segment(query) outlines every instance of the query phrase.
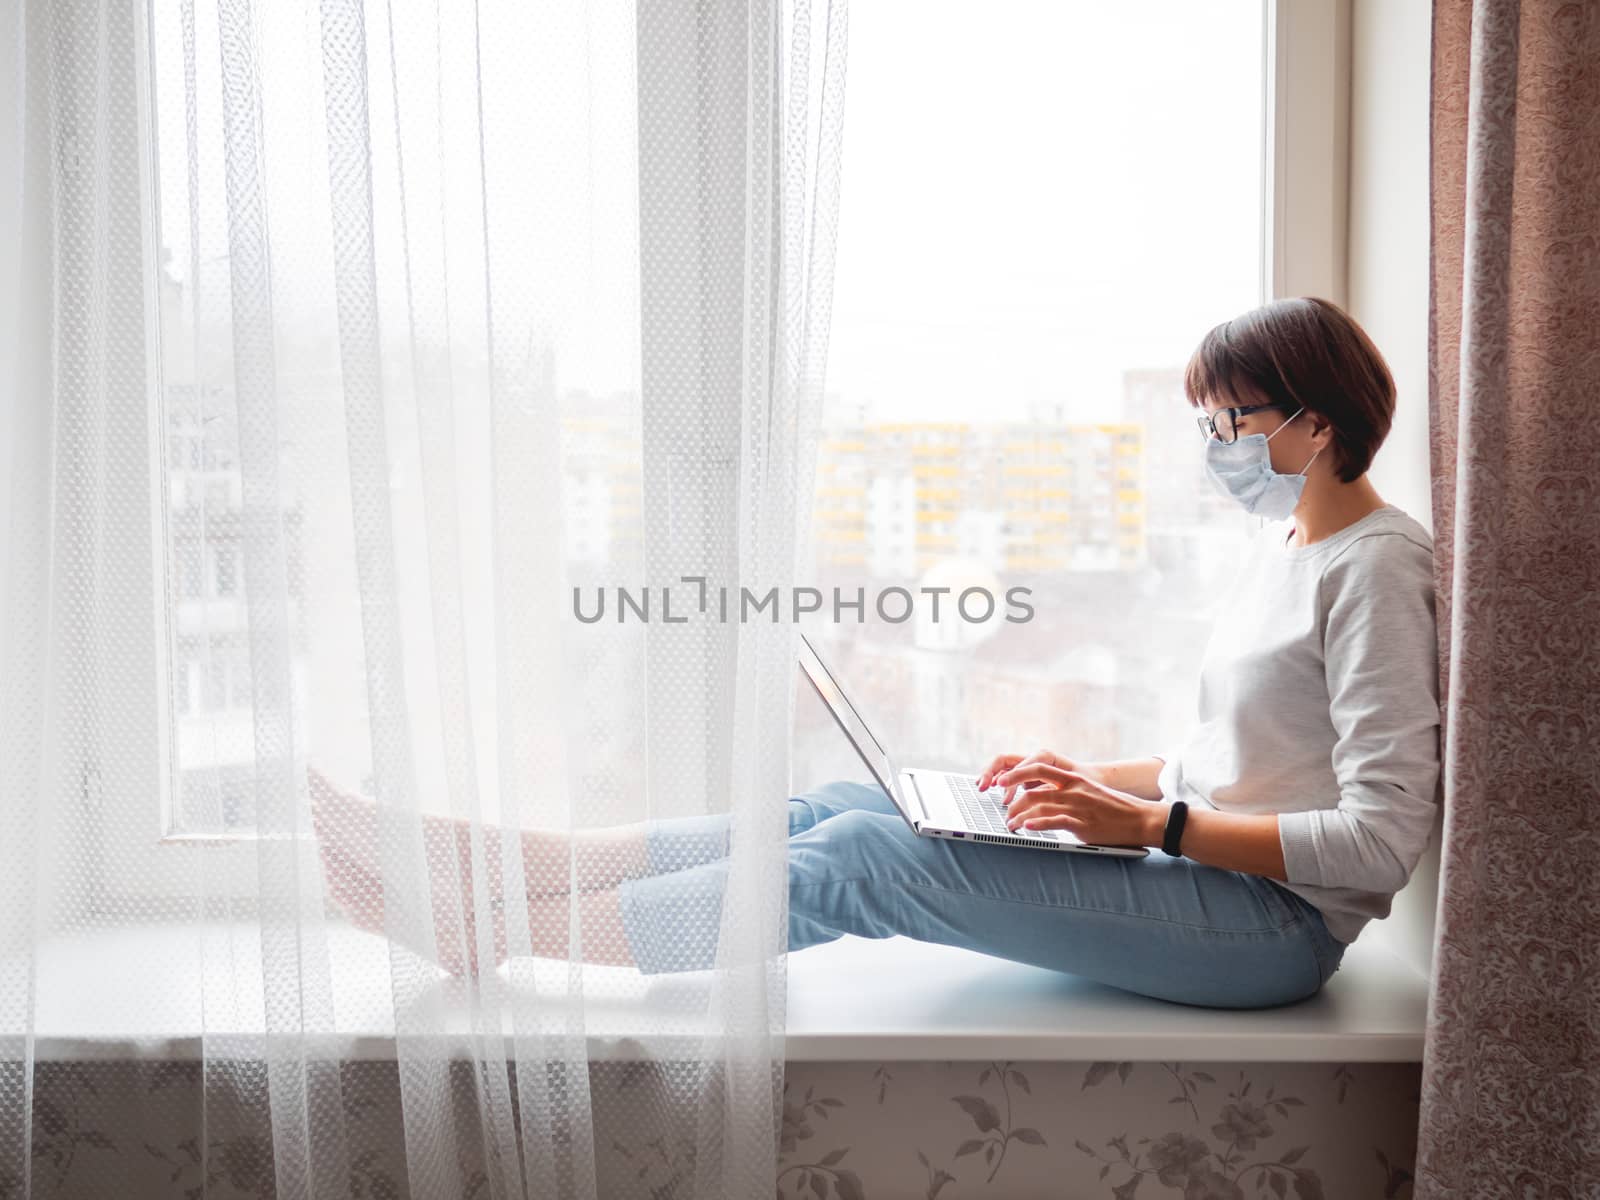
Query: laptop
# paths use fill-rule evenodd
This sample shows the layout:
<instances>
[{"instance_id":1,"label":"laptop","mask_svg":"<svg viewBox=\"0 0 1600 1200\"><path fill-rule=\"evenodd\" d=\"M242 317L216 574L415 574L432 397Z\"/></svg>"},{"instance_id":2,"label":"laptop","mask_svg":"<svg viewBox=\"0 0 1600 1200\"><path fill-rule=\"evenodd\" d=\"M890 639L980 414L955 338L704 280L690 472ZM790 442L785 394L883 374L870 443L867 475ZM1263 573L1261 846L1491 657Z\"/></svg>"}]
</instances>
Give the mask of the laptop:
<instances>
[{"instance_id":1,"label":"laptop","mask_svg":"<svg viewBox=\"0 0 1600 1200\"><path fill-rule=\"evenodd\" d=\"M878 783L916 835L1046 850L1090 853L1127 857L1146 857L1150 851L1146 847L1089 844L1067 830L1007 830L1003 788L993 787L984 793L977 790L973 776L913 767L900 769L882 743L877 739L809 639L800 635L799 666Z\"/></svg>"}]
</instances>

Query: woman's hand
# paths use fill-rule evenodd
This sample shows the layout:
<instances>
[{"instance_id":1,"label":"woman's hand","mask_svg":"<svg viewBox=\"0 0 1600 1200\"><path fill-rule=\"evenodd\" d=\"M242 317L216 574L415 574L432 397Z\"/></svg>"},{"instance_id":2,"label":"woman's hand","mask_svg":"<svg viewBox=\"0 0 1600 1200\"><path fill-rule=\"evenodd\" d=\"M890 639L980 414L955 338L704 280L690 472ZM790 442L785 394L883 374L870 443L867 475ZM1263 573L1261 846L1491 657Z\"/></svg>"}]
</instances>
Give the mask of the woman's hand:
<instances>
[{"instance_id":1,"label":"woman's hand","mask_svg":"<svg viewBox=\"0 0 1600 1200\"><path fill-rule=\"evenodd\" d=\"M1088 844L1151 846L1159 841L1158 823L1164 826L1165 806L1109 787L1095 774L1091 763L1074 769L1035 756L997 772L991 782L1007 789L1008 828L1034 830L1064 829Z\"/></svg>"},{"instance_id":2,"label":"woman's hand","mask_svg":"<svg viewBox=\"0 0 1600 1200\"><path fill-rule=\"evenodd\" d=\"M1103 783L1104 778L1096 763L1076 760L1042 749L1030 756L1008 755L998 755L980 775L976 782L980 791L985 791L996 785L998 776L1004 772L1026 765L1041 764L1076 773ZM1013 799L1018 784L1007 788L1005 802L1008 806Z\"/></svg>"}]
</instances>

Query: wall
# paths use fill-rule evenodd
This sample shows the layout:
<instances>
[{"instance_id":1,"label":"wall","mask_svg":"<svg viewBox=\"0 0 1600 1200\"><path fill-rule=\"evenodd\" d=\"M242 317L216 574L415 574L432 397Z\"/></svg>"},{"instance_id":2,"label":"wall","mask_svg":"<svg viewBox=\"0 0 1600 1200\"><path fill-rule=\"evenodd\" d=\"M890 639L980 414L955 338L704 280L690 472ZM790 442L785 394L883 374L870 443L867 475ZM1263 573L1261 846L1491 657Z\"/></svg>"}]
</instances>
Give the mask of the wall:
<instances>
[{"instance_id":1,"label":"wall","mask_svg":"<svg viewBox=\"0 0 1600 1200\"><path fill-rule=\"evenodd\" d=\"M1351 16L1350 142L1347 304L1387 358L1398 388L1395 424L1369 475L1379 494L1433 530L1428 441L1427 324L1429 289L1429 106L1431 14L1430 0L1354 0ZM1387 942L1426 968L1430 968L1439 857L1437 824L1434 840L1407 889L1396 900L1393 916L1362 935Z\"/></svg>"},{"instance_id":2,"label":"wall","mask_svg":"<svg viewBox=\"0 0 1600 1200\"><path fill-rule=\"evenodd\" d=\"M1414 1163L1419 1069L1415 1064L1330 1064L863 1062L791 1064L786 1074L776 1192L780 1200L959 1200L964 1197L1234 1200L1258 1196L1407 1198ZM263 1073L238 1063L203 1080L198 1062L41 1062L35 1087L32 1196L40 1200L265 1199L277 1194L272 1145L258 1118ZM599 1196L691 1199L695 1148L670 1136L682 1091L661 1064L591 1063L597 1104L593 1131ZM400 1200L412 1195L395 1063L350 1062L340 1066L344 1111L318 1113L331 1135L319 1141L323 1186L355 1197ZM433 1163L464 1200L491 1195L484 1161L471 1155L458 1163ZM463 1122L474 1123L470 1061L452 1063ZM0 1176L0 1196L20 1196L19 1181ZM348 1194L326 1176L349 1172Z\"/></svg>"},{"instance_id":3,"label":"wall","mask_svg":"<svg viewBox=\"0 0 1600 1200\"><path fill-rule=\"evenodd\" d=\"M1428 488L1427 408L1428 214L1428 99L1431 7L1428 0L1355 0L1352 19L1351 156L1349 177L1348 286L1349 307L1386 355L1397 382L1399 398L1395 425L1370 475L1379 492L1432 530L1431 500Z\"/></svg>"}]
</instances>

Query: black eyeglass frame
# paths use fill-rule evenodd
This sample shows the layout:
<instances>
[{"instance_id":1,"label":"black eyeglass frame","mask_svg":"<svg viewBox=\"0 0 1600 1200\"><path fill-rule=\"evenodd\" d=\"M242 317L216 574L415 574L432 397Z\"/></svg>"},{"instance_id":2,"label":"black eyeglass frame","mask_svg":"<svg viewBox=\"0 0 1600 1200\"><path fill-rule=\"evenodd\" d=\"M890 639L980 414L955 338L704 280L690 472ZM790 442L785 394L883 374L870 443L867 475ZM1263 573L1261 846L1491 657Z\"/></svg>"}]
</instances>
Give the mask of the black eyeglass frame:
<instances>
[{"instance_id":1,"label":"black eyeglass frame","mask_svg":"<svg viewBox=\"0 0 1600 1200\"><path fill-rule=\"evenodd\" d=\"M1237 421L1239 417L1253 412L1271 409L1285 410L1287 406L1279 403L1245 406L1233 406L1218 409L1212 414L1202 413L1195 418L1203 440L1215 437L1224 444L1231 444L1237 437ZM1230 425L1233 436L1225 440L1221 439L1215 424L1215 417L1223 413L1232 413Z\"/></svg>"}]
</instances>

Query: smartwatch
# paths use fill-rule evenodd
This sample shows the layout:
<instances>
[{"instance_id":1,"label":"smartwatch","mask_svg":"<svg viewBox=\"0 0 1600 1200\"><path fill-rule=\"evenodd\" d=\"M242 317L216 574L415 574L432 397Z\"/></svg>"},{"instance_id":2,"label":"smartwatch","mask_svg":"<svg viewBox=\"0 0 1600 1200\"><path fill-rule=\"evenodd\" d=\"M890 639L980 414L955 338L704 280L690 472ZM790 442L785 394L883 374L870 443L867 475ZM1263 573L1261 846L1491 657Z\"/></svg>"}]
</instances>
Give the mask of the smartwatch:
<instances>
[{"instance_id":1,"label":"smartwatch","mask_svg":"<svg viewBox=\"0 0 1600 1200\"><path fill-rule=\"evenodd\" d=\"M1165 854L1175 857L1182 856L1180 844L1187 817L1188 805L1184 800L1174 800L1171 805L1164 831L1161 848Z\"/></svg>"}]
</instances>

